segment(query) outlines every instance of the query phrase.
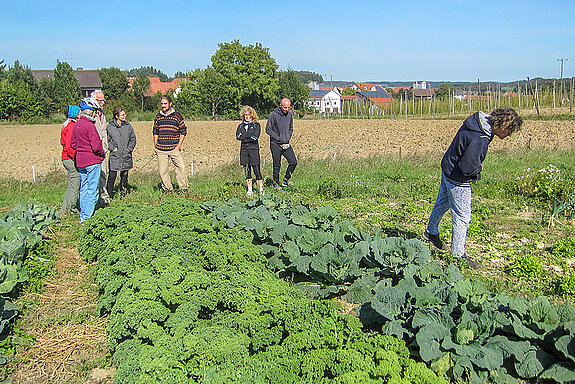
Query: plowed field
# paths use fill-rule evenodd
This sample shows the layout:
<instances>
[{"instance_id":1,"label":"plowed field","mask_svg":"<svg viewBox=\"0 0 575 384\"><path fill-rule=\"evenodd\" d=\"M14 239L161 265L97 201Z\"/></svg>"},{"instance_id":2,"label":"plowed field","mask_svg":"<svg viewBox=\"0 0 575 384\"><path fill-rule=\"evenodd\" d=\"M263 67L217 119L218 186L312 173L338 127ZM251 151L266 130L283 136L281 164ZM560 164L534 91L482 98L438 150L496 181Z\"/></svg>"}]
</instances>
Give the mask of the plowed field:
<instances>
[{"instance_id":1,"label":"plowed field","mask_svg":"<svg viewBox=\"0 0 575 384\"><path fill-rule=\"evenodd\" d=\"M431 161L439 159L462 122L457 120L387 120L295 120L292 144L300 160L308 158L316 159L340 157L352 158L369 156L374 154L429 155ZM65 173L61 164L60 125L1 125L0 138L4 148L0 154L0 177L31 181L34 167L35 176L39 177L53 171ZM238 121L223 121L213 122L187 121L188 135L184 143L184 157L189 166L193 162L194 172L201 172L222 164L238 161L239 143L234 139ZM522 130L512 137L504 140L495 139L490 149L508 149L512 150L524 148L575 149L575 121L526 121ZM152 122L133 122L138 142L134 153L136 170L153 171L157 169L156 161L153 156ZM262 131L260 147L263 161L271 161L268 136ZM264 132L265 120L260 122Z\"/></svg>"}]
</instances>

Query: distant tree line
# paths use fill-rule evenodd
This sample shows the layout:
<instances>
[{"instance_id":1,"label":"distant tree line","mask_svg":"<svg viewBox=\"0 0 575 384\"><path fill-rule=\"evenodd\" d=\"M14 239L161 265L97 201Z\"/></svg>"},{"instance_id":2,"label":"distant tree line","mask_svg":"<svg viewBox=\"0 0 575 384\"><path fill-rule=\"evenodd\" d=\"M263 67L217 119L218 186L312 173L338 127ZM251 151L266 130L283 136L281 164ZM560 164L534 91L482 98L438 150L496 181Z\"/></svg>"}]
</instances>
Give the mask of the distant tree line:
<instances>
[{"instance_id":1,"label":"distant tree line","mask_svg":"<svg viewBox=\"0 0 575 384\"><path fill-rule=\"evenodd\" d=\"M306 112L309 89L306 85L309 81L323 81L321 75L307 71L281 70L267 48L258 43L251 45L242 45L237 39L227 43L220 43L218 49L211 59L211 65L184 73L178 71L174 77L183 79L180 92L174 97L176 108L185 115L200 118L236 118L240 107L247 104L251 106L264 115L277 106L281 98L289 97L296 113L302 114ZM67 104L78 104L81 97L81 89L71 66L65 62L58 62L54 71L54 78L43 78L36 82L30 68L15 61L12 66L7 66L2 59L0 63L0 120L39 121L64 112ZM149 95L150 85L149 76L158 76L162 82L174 80L150 65L129 70L121 70L115 67L98 69L102 85L102 89L107 99L107 112L119 105L128 111L156 111L162 94Z\"/></svg>"}]
</instances>

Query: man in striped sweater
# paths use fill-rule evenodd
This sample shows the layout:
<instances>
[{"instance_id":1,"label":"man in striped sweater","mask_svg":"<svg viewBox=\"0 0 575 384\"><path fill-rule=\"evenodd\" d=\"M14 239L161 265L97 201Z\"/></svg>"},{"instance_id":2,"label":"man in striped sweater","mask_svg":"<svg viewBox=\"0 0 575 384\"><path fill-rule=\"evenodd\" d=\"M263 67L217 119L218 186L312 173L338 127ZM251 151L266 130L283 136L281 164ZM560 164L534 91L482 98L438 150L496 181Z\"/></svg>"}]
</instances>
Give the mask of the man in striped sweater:
<instances>
[{"instance_id":1,"label":"man in striped sweater","mask_svg":"<svg viewBox=\"0 0 575 384\"><path fill-rule=\"evenodd\" d=\"M169 165L170 161L174 164L176 175L176 179L180 190L187 191L189 187L187 175L185 171L185 165L181 151L181 147L187 132L183 117L172 108L172 98L168 95L164 95L161 100L161 109L155 119L153 127L153 133L155 149L158 159L159 172L162 184L162 189L168 192L173 190L169 170Z\"/></svg>"}]
</instances>

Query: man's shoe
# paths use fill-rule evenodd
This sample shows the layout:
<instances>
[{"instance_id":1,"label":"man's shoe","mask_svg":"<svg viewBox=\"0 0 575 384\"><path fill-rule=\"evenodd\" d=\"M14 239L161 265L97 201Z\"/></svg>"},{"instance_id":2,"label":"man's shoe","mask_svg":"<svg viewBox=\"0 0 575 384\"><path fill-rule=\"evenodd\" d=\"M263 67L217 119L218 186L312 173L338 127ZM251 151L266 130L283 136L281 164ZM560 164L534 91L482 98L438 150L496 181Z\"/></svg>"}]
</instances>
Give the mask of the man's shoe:
<instances>
[{"instance_id":1,"label":"man's shoe","mask_svg":"<svg viewBox=\"0 0 575 384\"><path fill-rule=\"evenodd\" d=\"M430 234L426 229L423 234L424 241L425 240L431 242L435 247L441 250L445 250L446 248L442 241L437 233L436 235Z\"/></svg>"},{"instance_id":2,"label":"man's shoe","mask_svg":"<svg viewBox=\"0 0 575 384\"><path fill-rule=\"evenodd\" d=\"M246 193L247 198L248 197L252 197L253 193L253 192L252 190L248 190Z\"/></svg>"},{"instance_id":3,"label":"man's shoe","mask_svg":"<svg viewBox=\"0 0 575 384\"><path fill-rule=\"evenodd\" d=\"M290 180L284 179L281 184L282 187L289 187L293 185L288 181Z\"/></svg>"},{"instance_id":4,"label":"man's shoe","mask_svg":"<svg viewBox=\"0 0 575 384\"><path fill-rule=\"evenodd\" d=\"M469 258L464 254L464 255L460 257L461 260L465 262L466 262L466 266L471 269L478 269L482 267L482 264Z\"/></svg>"}]
</instances>

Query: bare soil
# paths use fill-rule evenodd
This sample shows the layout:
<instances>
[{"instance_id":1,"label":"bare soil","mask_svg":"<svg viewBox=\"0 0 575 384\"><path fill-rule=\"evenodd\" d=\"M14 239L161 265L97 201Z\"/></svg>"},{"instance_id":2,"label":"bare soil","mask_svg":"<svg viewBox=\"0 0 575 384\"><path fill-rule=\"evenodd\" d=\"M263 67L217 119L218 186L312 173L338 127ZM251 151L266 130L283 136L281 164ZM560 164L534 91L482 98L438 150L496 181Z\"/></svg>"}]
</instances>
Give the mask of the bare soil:
<instances>
[{"instance_id":1,"label":"bare soil","mask_svg":"<svg viewBox=\"0 0 575 384\"><path fill-rule=\"evenodd\" d=\"M435 155L443 153L461 124L460 120L394 120L390 119L368 120L303 120L294 121L293 145L299 158L320 159L338 157L367 157L375 154L420 155ZM0 154L0 178L14 178L20 180L32 180L33 175L40 177L53 171L66 172L61 164L60 125L0 125L0 139L4 144L4 149ZM234 139L238 121L187 121L188 135L183 147L184 158L189 166L193 161L194 172L200 172L225 164L238 161L239 143ZM526 121L522 130L512 137L501 141L496 139L490 148L516 150L524 148L543 149L575 149L575 121ZM155 171L157 167L153 153L152 122L133 122L138 142L134 154L135 170ZM262 131L260 147L264 161L272 159L269 153L269 137ZM265 120L260 122L264 132Z\"/></svg>"}]
</instances>

